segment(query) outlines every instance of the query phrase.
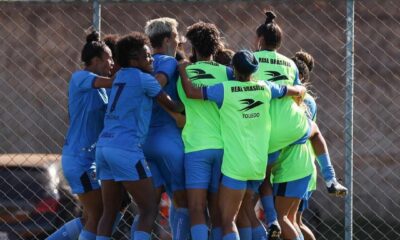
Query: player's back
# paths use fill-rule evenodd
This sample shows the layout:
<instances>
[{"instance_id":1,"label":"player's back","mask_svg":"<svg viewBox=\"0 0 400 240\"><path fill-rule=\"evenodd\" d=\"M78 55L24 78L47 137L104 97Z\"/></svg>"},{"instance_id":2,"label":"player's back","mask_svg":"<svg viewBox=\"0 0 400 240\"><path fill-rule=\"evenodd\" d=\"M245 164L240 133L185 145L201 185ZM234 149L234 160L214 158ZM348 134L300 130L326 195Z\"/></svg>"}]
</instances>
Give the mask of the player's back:
<instances>
[{"instance_id":1,"label":"player's back","mask_svg":"<svg viewBox=\"0 0 400 240\"><path fill-rule=\"evenodd\" d=\"M223 145L220 133L220 119L217 106L215 103L208 101L205 102L187 98L182 87L180 78L178 81L178 94L185 107L186 119L186 123L182 133L182 137L185 145L185 152L190 152L208 149L222 149ZM223 65L210 61L200 61L186 67L186 71L191 82L198 87L209 86L226 81L230 79L231 69Z\"/></svg>"},{"instance_id":2,"label":"player's back","mask_svg":"<svg viewBox=\"0 0 400 240\"><path fill-rule=\"evenodd\" d=\"M153 73L156 74L160 73L165 75L168 79L167 84L162 88L175 102L179 99L177 91L177 81L179 76L179 72L177 70L177 63L176 59L170 56L162 54L153 55L154 60L153 65L154 69ZM163 127L161 128L177 129L176 123L174 119L155 101L153 105L152 115L150 123L150 133L153 128L158 128Z\"/></svg>"},{"instance_id":3,"label":"player's back","mask_svg":"<svg viewBox=\"0 0 400 240\"><path fill-rule=\"evenodd\" d=\"M291 97L285 97L281 99L274 99L272 100L270 109L272 125L269 152L274 152L296 141L306 134L308 127L307 118L304 113L304 110L295 103ZM292 60L274 51L260 51L254 53L259 62L259 69L254 75L255 79L260 80L267 80L278 84L291 86L300 84L298 77L298 71L296 66Z\"/></svg>"},{"instance_id":4,"label":"player's back","mask_svg":"<svg viewBox=\"0 0 400 240\"><path fill-rule=\"evenodd\" d=\"M148 74L136 68L122 68L117 74L112 87L109 103L105 117L104 125L104 129L100 135L98 146L106 146L131 150L143 144L148 130L151 114L153 97L157 95L161 90L160 86L155 78Z\"/></svg>"},{"instance_id":5,"label":"player's back","mask_svg":"<svg viewBox=\"0 0 400 240\"><path fill-rule=\"evenodd\" d=\"M63 150L63 154L73 156L79 156L93 158L94 160L94 147L99 135L103 128L103 124L106 107L108 99L105 89L93 89L93 82L98 75L84 70L80 70L73 73L69 83L68 100L69 122L69 127L65 139Z\"/></svg>"}]
</instances>

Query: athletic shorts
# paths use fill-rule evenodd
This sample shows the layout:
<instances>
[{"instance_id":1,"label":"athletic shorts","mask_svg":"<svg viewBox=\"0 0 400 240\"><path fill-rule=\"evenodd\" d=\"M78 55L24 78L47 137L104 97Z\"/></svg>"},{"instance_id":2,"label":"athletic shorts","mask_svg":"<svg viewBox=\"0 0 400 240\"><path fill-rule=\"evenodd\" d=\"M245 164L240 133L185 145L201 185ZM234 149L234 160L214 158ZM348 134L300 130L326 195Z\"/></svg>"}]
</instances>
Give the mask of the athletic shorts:
<instances>
[{"instance_id":1,"label":"athletic shorts","mask_svg":"<svg viewBox=\"0 0 400 240\"><path fill-rule=\"evenodd\" d=\"M144 157L143 152L139 150L133 151L129 151L111 147L97 147L96 152L96 161L98 178L101 180L128 181L136 181L144 179L151 177L150 169Z\"/></svg>"},{"instance_id":2,"label":"athletic shorts","mask_svg":"<svg viewBox=\"0 0 400 240\"><path fill-rule=\"evenodd\" d=\"M185 163L184 165L185 169L186 189L207 189L211 192L217 192L221 176L221 167L223 155L223 149L207 149L209 150L204 150L187 153L185 155Z\"/></svg>"},{"instance_id":3,"label":"athletic shorts","mask_svg":"<svg viewBox=\"0 0 400 240\"><path fill-rule=\"evenodd\" d=\"M258 188L259 188L263 181L264 180L251 180L243 181L234 179L227 176L223 175L221 180L221 184L226 187L229 188L236 190L243 190L247 189L251 190L255 192L258 192Z\"/></svg>"},{"instance_id":4,"label":"athletic shorts","mask_svg":"<svg viewBox=\"0 0 400 240\"><path fill-rule=\"evenodd\" d=\"M278 183L273 183L273 188L274 196L279 196L283 197L296 198L302 199L306 197L307 195L308 189L308 185L311 178L311 175L310 175L303 178L296 180L288 182Z\"/></svg>"},{"instance_id":5,"label":"athletic shorts","mask_svg":"<svg viewBox=\"0 0 400 240\"><path fill-rule=\"evenodd\" d=\"M308 207L309 199L310 199L313 192L314 191L308 191L305 197L305 198L302 199L299 206L299 210L297 211L301 212L305 212L303 211L306 210Z\"/></svg>"},{"instance_id":6,"label":"athletic shorts","mask_svg":"<svg viewBox=\"0 0 400 240\"><path fill-rule=\"evenodd\" d=\"M61 163L63 172L65 177L71 188L73 194L81 194L89 192L93 190L100 189L100 183L96 176L96 165L93 159L81 157L62 155Z\"/></svg>"},{"instance_id":7,"label":"athletic shorts","mask_svg":"<svg viewBox=\"0 0 400 240\"><path fill-rule=\"evenodd\" d=\"M185 190L185 180L184 157L184 146L180 135L174 134L165 134L167 135L158 134L156 135L149 135L143 149L144 150L144 154L149 165L153 179L153 183L156 188L163 186L168 190L173 192L179 190Z\"/></svg>"},{"instance_id":8,"label":"athletic shorts","mask_svg":"<svg viewBox=\"0 0 400 240\"><path fill-rule=\"evenodd\" d=\"M301 144L305 144L310 137L311 137L312 127L312 120L308 119L308 129L306 133L299 139L290 145ZM268 165L271 165L275 163L278 159L280 155L281 151L282 150L277 150L279 151L273 152L268 154Z\"/></svg>"}]
</instances>

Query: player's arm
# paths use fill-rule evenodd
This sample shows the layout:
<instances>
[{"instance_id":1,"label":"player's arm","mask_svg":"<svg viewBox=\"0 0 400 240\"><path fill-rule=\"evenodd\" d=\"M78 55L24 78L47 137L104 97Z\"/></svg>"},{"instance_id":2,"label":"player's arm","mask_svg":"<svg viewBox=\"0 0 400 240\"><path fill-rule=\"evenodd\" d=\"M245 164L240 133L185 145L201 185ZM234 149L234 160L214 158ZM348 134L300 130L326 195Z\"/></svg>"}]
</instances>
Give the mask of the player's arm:
<instances>
[{"instance_id":1,"label":"player's arm","mask_svg":"<svg viewBox=\"0 0 400 240\"><path fill-rule=\"evenodd\" d=\"M181 79L183 90L184 88L185 93L188 98L197 99L204 99L203 94L202 88L198 88L193 85L189 79L189 78L186 72L186 68L189 64L190 63L185 61L179 65L179 71Z\"/></svg>"},{"instance_id":2,"label":"player's arm","mask_svg":"<svg viewBox=\"0 0 400 240\"><path fill-rule=\"evenodd\" d=\"M169 112L171 112L178 113L183 112L184 108L183 104L177 101L175 101L165 92L161 90L159 94L158 94L156 98L158 103L165 109Z\"/></svg>"},{"instance_id":3,"label":"player's arm","mask_svg":"<svg viewBox=\"0 0 400 240\"><path fill-rule=\"evenodd\" d=\"M110 78L108 77L98 76L95 78L94 79L92 84L93 88L111 88L112 86L112 84L115 78L115 74L114 76Z\"/></svg>"},{"instance_id":4,"label":"player's arm","mask_svg":"<svg viewBox=\"0 0 400 240\"><path fill-rule=\"evenodd\" d=\"M306 92L306 88L304 86L300 85L293 86L279 85L275 83L267 81L265 81L270 88L271 90L272 98L281 98L286 96L290 96L304 98Z\"/></svg>"}]
</instances>

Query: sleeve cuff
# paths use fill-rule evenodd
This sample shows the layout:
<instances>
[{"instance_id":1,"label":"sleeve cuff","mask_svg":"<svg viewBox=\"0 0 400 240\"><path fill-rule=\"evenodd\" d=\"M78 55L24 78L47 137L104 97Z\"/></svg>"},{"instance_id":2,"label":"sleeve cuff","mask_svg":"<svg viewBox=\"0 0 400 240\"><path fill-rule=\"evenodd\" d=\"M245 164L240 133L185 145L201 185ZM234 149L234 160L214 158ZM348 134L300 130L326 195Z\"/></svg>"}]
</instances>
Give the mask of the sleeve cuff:
<instances>
[{"instance_id":1,"label":"sleeve cuff","mask_svg":"<svg viewBox=\"0 0 400 240\"><path fill-rule=\"evenodd\" d=\"M207 89L207 87L202 87L203 98L204 100L208 100Z\"/></svg>"},{"instance_id":2,"label":"sleeve cuff","mask_svg":"<svg viewBox=\"0 0 400 240\"><path fill-rule=\"evenodd\" d=\"M287 86L283 86L282 89L282 95L278 98L282 98L286 96L288 89L287 91Z\"/></svg>"}]
</instances>

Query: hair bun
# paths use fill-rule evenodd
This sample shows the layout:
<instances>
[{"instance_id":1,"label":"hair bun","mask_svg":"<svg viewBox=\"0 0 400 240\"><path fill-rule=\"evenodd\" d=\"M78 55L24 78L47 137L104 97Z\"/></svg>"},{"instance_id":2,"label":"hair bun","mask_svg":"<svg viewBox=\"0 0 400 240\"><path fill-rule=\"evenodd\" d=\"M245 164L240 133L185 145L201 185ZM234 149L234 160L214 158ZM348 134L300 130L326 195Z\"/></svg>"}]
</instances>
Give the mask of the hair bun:
<instances>
[{"instance_id":1,"label":"hair bun","mask_svg":"<svg viewBox=\"0 0 400 240\"><path fill-rule=\"evenodd\" d=\"M273 22L273 21L276 17L276 15L271 11L266 11L265 13L266 17L265 24L268 24Z\"/></svg>"},{"instance_id":2,"label":"hair bun","mask_svg":"<svg viewBox=\"0 0 400 240\"><path fill-rule=\"evenodd\" d=\"M100 34L96 31L95 31L91 32L91 33L87 35L86 40L87 44L88 43L95 41L100 41Z\"/></svg>"},{"instance_id":3,"label":"hair bun","mask_svg":"<svg viewBox=\"0 0 400 240\"><path fill-rule=\"evenodd\" d=\"M300 51L295 53L295 58L299 60L304 62L307 66L310 72L313 70L314 66L314 59L311 54L308 53L303 51Z\"/></svg>"}]
</instances>

